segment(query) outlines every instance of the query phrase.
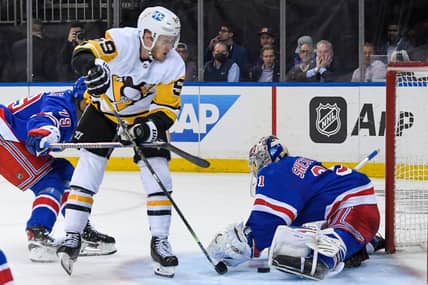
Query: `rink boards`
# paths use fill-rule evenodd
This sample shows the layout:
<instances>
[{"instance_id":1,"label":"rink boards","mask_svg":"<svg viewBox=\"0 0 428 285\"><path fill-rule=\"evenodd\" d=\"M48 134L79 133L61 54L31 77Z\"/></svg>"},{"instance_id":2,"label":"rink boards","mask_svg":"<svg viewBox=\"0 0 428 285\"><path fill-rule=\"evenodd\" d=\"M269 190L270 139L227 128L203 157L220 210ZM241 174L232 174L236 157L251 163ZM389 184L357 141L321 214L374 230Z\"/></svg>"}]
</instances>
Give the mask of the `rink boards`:
<instances>
[{"instance_id":1,"label":"rink boards","mask_svg":"<svg viewBox=\"0 0 428 285\"><path fill-rule=\"evenodd\" d=\"M382 177L384 173L385 123L385 87L383 83L365 84L342 83L332 84L255 84L251 83L221 84L198 83L200 84L186 84L181 95L182 107L177 121L171 130L172 143L185 150L210 160L212 166L208 169L202 170L174 156L171 165L172 170L179 171L238 172L248 172L246 160L249 148L262 136L272 134L279 136L289 149L290 153L311 157L329 164L342 163L353 166L375 148L380 148L381 152L373 161L361 170L374 177ZM6 103L17 98L42 91L69 88L65 83L39 84L17 86L12 84L0 86L2 95L1 103ZM129 158L133 155L131 149L116 149L108 166L108 170L132 170L137 168ZM414 122L409 128L403 130L403 134L418 133L418 128L423 128L424 115L420 107L425 105L422 96L416 96L405 111L413 112ZM76 151L67 151L58 155L69 157L74 163L79 155ZM417 153L423 146L415 142L408 150ZM412 93L423 94L425 90L413 88Z\"/></svg>"}]
</instances>

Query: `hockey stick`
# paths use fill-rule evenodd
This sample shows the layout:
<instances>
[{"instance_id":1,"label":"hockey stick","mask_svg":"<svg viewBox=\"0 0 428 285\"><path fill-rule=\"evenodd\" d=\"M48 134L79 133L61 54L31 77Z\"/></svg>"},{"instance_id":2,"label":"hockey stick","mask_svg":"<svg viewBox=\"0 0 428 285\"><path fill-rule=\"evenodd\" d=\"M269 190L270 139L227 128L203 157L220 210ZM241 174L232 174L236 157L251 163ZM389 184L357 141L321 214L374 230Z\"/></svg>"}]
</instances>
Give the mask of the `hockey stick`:
<instances>
[{"instance_id":1,"label":"hockey stick","mask_svg":"<svg viewBox=\"0 0 428 285\"><path fill-rule=\"evenodd\" d=\"M186 219L168 191L151 165L148 161L139 147L131 137L128 131L126 124L122 119L115 106L109 99L106 94L101 95L101 99L105 101L114 114L117 120L119 125L123 130L122 130L125 134L131 143L131 145L139 156L146 166L161 189L167 197L180 217L190 233L208 260L214 267L215 271L219 274L223 274L227 272L227 266L222 262L215 264L209 255L207 251L200 241L196 234Z\"/></svg>"},{"instance_id":2,"label":"hockey stick","mask_svg":"<svg viewBox=\"0 0 428 285\"><path fill-rule=\"evenodd\" d=\"M200 167L205 168L209 167L210 163L204 159L189 153L169 143L160 141L154 141L156 142L139 144L138 146L144 148L161 148L166 149L172 152L194 164ZM100 142L92 143L53 143L49 144L48 148L59 149L61 150L69 148L74 149L80 148L93 149L107 148L111 148L134 147L131 145L127 146L122 144L119 142Z\"/></svg>"},{"instance_id":3,"label":"hockey stick","mask_svg":"<svg viewBox=\"0 0 428 285\"><path fill-rule=\"evenodd\" d=\"M373 151L359 162L354 168L356 170L358 170L363 167L366 163L370 161L376 156L377 156L380 151L379 147L378 149L373 150Z\"/></svg>"}]
</instances>

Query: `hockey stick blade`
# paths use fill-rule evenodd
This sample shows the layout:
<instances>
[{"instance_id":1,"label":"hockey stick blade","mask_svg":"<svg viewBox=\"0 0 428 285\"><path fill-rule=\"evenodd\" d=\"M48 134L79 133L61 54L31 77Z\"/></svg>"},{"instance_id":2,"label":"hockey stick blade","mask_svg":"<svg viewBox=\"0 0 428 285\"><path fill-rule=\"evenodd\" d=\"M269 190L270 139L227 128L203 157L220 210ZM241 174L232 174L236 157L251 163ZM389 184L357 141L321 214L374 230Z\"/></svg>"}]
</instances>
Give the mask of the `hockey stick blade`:
<instances>
[{"instance_id":1,"label":"hockey stick blade","mask_svg":"<svg viewBox=\"0 0 428 285\"><path fill-rule=\"evenodd\" d=\"M168 150L187 160L192 163L202 168L208 168L210 165L209 161L206 160L197 156L191 154L169 143L162 143L160 147ZM145 147L149 147L150 146L146 146L142 145Z\"/></svg>"}]
</instances>

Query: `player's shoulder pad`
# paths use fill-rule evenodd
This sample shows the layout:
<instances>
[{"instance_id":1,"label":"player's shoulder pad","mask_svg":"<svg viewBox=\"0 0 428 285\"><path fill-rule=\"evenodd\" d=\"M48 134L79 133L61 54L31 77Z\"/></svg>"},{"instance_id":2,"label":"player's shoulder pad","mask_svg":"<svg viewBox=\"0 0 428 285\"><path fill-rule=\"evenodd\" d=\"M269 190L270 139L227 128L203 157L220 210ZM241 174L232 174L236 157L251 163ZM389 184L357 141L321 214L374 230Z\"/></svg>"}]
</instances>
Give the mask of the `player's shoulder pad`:
<instances>
[{"instance_id":1,"label":"player's shoulder pad","mask_svg":"<svg viewBox=\"0 0 428 285\"><path fill-rule=\"evenodd\" d=\"M136 28L128 27L122 28L113 28L106 31L105 35L105 39L111 40L114 44L119 54L124 53L128 50L132 50L131 46L132 47L136 47L139 51L139 43L140 43L138 30Z\"/></svg>"}]
</instances>

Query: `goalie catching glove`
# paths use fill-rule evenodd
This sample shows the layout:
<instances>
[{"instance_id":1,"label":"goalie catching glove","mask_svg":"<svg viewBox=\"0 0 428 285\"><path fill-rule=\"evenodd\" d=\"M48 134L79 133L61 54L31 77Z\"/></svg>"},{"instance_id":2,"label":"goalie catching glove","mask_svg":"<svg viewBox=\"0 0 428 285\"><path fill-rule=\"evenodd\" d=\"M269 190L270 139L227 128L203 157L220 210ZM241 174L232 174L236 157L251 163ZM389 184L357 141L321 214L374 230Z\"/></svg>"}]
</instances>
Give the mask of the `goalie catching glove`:
<instances>
[{"instance_id":1,"label":"goalie catching glove","mask_svg":"<svg viewBox=\"0 0 428 285\"><path fill-rule=\"evenodd\" d=\"M158 137L158 130L156 126L153 121L146 118L139 118L135 120L135 124L130 126L127 130L120 129L119 132L120 138L120 142L124 145L131 145L133 140L137 145L139 144L156 141Z\"/></svg>"},{"instance_id":2,"label":"goalie catching glove","mask_svg":"<svg viewBox=\"0 0 428 285\"><path fill-rule=\"evenodd\" d=\"M49 148L49 144L59 142L61 137L60 132L58 128L54 126L44 126L39 128L30 130L28 133L28 137L26 143L26 147L31 154L38 156L43 156L48 154Z\"/></svg>"},{"instance_id":3,"label":"goalie catching glove","mask_svg":"<svg viewBox=\"0 0 428 285\"><path fill-rule=\"evenodd\" d=\"M87 75L85 78L85 83L87 87L88 93L92 96L97 98L106 92L110 85L110 71L107 63L102 60L97 58L95 61L95 65L89 70Z\"/></svg>"},{"instance_id":4,"label":"goalie catching glove","mask_svg":"<svg viewBox=\"0 0 428 285\"><path fill-rule=\"evenodd\" d=\"M253 243L253 239L251 237L251 230L248 228L244 228L242 221L241 223L228 226L226 230L222 232L217 234L208 247L208 251L210 255L214 258L219 261L223 261L227 265L233 267L248 261L253 257L253 251L251 247Z\"/></svg>"}]
</instances>

